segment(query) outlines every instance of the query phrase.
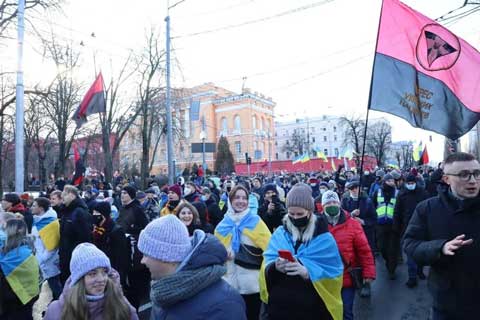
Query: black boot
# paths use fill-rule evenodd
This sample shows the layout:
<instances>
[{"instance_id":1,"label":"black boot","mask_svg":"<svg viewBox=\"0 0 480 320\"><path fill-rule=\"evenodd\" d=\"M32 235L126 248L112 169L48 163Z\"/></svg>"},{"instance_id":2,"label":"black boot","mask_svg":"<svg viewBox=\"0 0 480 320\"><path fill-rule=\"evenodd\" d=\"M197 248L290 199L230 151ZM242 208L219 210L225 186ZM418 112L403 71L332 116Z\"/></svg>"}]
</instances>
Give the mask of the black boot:
<instances>
[{"instance_id":1,"label":"black boot","mask_svg":"<svg viewBox=\"0 0 480 320\"><path fill-rule=\"evenodd\" d=\"M425 280L426 278L425 274L424 274L422 269L419 269L417 273L419 279L421 280Z\"/></svg>"}]
</instances>

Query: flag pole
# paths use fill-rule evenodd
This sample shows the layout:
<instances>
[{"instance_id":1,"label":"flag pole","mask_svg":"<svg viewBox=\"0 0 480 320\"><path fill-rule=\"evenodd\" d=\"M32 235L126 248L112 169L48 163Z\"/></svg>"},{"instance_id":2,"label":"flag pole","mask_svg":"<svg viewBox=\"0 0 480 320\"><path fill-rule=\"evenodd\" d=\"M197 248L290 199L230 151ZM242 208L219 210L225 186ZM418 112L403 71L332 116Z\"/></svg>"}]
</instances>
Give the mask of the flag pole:
<instances>
[{"instance_id":1,"label":"flag pole","mask_svg":"<svg viewBox=\"0 0 480 320\"><path fill-rule=\"evenodd\" d=\"M378 44L380 30L383 7L384 1L382 0L381 8L379 18L377 34L375 47L374 58L372 68L370 87L369 94L367 109L365 125L364 134L363 147L362 145L361 163L359 173L360 182L359 189L359 197L362 191L363 178L362 180L364 162L365 150L367 135L368 124L369 118L370 106L372 98L372 91L374 75L375 67L376 56ZM360 201L357 203L360 204Z\"/></svg>"}]
</instances>

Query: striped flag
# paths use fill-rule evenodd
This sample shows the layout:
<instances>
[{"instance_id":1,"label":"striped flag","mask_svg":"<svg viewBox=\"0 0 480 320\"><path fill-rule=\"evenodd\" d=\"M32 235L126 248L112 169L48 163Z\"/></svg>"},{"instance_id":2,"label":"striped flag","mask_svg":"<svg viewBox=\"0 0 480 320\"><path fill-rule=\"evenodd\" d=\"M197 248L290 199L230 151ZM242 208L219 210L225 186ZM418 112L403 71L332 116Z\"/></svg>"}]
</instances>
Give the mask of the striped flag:
<instances>
[{"instance_id":1,"label":"striped flag","mask_svg":"<svg viewBox=\"0 0 480 320\"><path fill-rule=\"evenodd\" d=\"M94 82L87 92L85 96L74 114L73 119L76 121L77 127L81 127L85 123L87 122L87 116L92 114L106 112L106 108L105 93L104 86L103 77L100 72L99 74Z\"/></svg>"}]
</instances>

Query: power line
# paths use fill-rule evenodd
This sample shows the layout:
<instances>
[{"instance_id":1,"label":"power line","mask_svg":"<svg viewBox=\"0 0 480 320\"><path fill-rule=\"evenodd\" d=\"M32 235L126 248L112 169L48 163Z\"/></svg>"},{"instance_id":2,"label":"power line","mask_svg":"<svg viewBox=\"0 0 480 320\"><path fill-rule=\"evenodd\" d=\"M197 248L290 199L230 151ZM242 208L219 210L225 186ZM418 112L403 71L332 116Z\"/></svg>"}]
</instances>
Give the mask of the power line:
<instances>
[{"instance_id":1,"label":"power line","mask_svg":"<svg viewBox=\"0 0 480 320\"><path fill-rule=\"evenodd\" d=\"M254 3L254 2L259 0L249 0L242 2L232 5L231 5L213 10L206 11L200 12L196 14L185 16L175 16L175 20L180 20L189 19L202 16L214 14L224 11L230 10L236 8L250 5Z\"/></svg>"},{"instance_id":2,"label":"power line","mask_svg":"<svg viewBox=\"0 0 480 320\"><path fill-rule=\"evenodd\" d=\"M467 17L472 14L476 13L476 12L480 11L480 5L462 14L451 20L448 21L443 25L447 26L451 26L461 20Z\"/></svg>"},{"instance_id":3,"label":"power line","mask_svg":"<svg viewBox=\"0 0 480 320\"><path fill-rule=\"evenodd\" d=\"M327 4L335 0L324 0L317 2L313 3L296 8L292 9L273 15L261 18L246 21L241 23L229 25L208 30L201 31L172 37L174 39L184 38L206 34L213 33L225 30L227 30L244 26L258 23L263 22L282 17L293 14L310 9Z\"/></svg>"}]
</instances>

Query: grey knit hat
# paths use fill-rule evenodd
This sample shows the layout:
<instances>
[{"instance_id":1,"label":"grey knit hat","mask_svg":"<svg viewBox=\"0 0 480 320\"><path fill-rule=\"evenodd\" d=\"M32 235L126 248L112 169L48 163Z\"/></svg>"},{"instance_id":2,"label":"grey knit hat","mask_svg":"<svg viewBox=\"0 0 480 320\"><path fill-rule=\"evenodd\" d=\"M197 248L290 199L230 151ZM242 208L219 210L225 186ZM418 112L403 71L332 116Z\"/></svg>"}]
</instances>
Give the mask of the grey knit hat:
<instances>
[{"instance_id":1,"label":"grey knit hat","mask_svg":"<svg viewBox=\"0 0 480 320\"><path fill-rule=\"evenodd\" d=\"M138 248L143 254L163 262L182 262L184 259L192 249L188 231L187 228L175 215L170 214L157 219L156 219L149 223L146 227L140 234L138 244Z\"/></svg>"},{"instance_id":2,"label":"grey knit hat","mask_svg":"<svg viewBox=\"0 0 480 320\"><path fill-rule=\"evenodd\" d=\"M322 206L330 202L336 202L340 203L340 201L337 193L333 191L329 190L330 191L326 191L322 196Z\"/></svg>"},{"instance_id":3,"label":"grey knit hat","mask_svg":"<svg viewBox=\"0 0 480 320\"><path fill-rule=\"evenodd\" d=\"M311 187L304 183L297 183L292 188L287 195L286 200L286 204L287 208L290 207L300 207L310 211L314 211L314 201L312 195L312 191Z\"/></svg>"},{"instance_id":4,"label":"grey knit hat","mask_svg":"<svg viewBox=\"0 0 480 320\"><path fill-rule=\"evenodd\" d=\"M111 267L109 258L99 249L94 245L90 243L82 243L78 244L72 253L70 264L71 280L71 286L75 285L83 276L92 270L99 268L106 268L110 273Z\"/></svg>"}]
</instances>

